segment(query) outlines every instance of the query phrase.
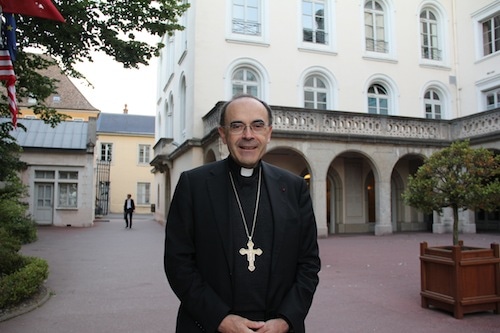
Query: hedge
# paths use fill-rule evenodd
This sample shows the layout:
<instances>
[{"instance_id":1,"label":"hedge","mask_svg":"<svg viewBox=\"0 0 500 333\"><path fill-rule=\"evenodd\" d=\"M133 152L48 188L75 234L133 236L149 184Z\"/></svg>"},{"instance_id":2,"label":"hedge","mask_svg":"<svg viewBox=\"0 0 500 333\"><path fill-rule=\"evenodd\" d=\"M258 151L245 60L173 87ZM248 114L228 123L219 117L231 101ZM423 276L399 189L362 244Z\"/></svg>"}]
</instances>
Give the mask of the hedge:
<instances>
[{"instance_id":1,"label":"hedge","mask_svg":"<svg viewBox=\"0 0 500 333\"><path fill-rule=\"evenodd\" d=\"M6 275L0 278L0 308L7 308L16 305L36 293L48 276L48 264L44 259L33 257L25 257L26 265L17 271L9 275Z\"/></svg>"}]
</instances>

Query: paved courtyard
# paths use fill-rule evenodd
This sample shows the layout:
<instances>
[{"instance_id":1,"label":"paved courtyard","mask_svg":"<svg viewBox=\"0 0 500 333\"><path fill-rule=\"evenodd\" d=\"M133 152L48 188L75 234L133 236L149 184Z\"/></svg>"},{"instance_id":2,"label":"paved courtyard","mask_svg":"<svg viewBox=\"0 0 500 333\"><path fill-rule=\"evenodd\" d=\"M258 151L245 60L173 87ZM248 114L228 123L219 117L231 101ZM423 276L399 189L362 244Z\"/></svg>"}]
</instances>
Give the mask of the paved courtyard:
<instances>
[{"instance_id":1,"label":"paved courtyard","mask_svg":"<svg viewBox=\"0 0 500 333\"><path fill-rule=\"evenodd\" d=\"M91 228L73 228L39 227L39 241L22 247L23 254L45 258L50 264L50 274L46 285L53 294L43 305L32 311L0 323L0 333L70 333L139 332L144 333L173 332L178 302L168 285L163 270L163 251L164 227L152 220L150 215L137 216L132 230L125 229L123 220L117 214ZM500 316L490 312L466 315L463 320L457 320L450 314L436 310L422 309L420 303L419 242L426 241L431 245L448 245L451 241L451 234L439 235L427 233L405 233L385 236L361 235L332 236L319 240L322 262L319 286L306 325L307 333L358 332L401 332L480 333L499 332ZM488 247L491 242L500 242L500 234L460 235L466 245Z\"/></svg>"}]
</instances>

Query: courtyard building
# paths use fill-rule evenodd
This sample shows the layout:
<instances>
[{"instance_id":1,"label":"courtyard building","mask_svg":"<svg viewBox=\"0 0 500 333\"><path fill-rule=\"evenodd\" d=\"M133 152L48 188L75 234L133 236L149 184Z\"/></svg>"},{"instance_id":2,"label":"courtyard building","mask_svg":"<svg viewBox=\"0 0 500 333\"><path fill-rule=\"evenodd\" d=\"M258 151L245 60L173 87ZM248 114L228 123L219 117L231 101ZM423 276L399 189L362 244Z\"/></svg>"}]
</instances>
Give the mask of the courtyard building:
<instances>
[{"instance_id":1,"label":"courtyard building","mask_svg":"<svg viewBox=\"0 0 500 333\"><path fill-rule=\"evenodd\" d=\"M227 157L228 152L217 134L220 104L238 93L250 93L269 103L274 111L273 134L264 160L287 169L308 180L316 216L319 236L344 233L372 233L379 235L405 231L450 232L452 219L451 212L427 215L405 205L401 198L409 175L413 174L428 156L456 140L470 140L472 147L485 147L500 154L500 0L459 1L455 0L361 0L353 1L309 0L282 2L263 0L219 0L207 2L190 2L191 6L180 21L186 28L162 39L165 46L159 59L154 156L152 161L154 180L152 199L156 206L155 219L164 222L168 213L169 203L181 172L191 168ZM463 211L460 215L461 232L473 233L479 230L500 230L500 211L491 212Z\"/></svg>"}]
</instances>

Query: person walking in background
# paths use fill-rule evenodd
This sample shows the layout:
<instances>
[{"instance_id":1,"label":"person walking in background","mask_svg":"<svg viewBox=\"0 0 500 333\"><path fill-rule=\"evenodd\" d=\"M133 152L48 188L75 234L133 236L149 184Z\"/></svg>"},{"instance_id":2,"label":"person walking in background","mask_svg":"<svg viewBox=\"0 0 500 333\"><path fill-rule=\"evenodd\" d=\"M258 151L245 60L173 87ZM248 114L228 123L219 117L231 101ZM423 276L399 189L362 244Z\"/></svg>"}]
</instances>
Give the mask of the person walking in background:
<instances>
[{"instance_id":1,"label":"person walking in background","mask_svg":"<svg viewBox=\"0 0 500 333\"><path fill-rule=\"evenodd\" d=\"M132 228L132 219L133 213L135 209L135 205L134 201L131 197L131 194L128 194L126 199L124 203L124 216L126 224L126 228Z\"/></svg>"},{"instance_id":2,"label":"person walking in background","mask_svg":"<svg viewBox=\"0 0 500 333\"><path fill-rule=\"evenodd\" d=\"M166 224L164 263L166 275L172 289L180 300L180 305L177 318L176 333L219 332L252 332L281 333L288 332L305 333L304 321L311 305L319 279L320 264L315 217L308 188L304 179L261 160L271 136L272 128L272 111L266 103L250 95L239 95L223 105L221 111L219 135L231 154L226 159L183 172L176 187Z\"/></svg>"}]
</instances>

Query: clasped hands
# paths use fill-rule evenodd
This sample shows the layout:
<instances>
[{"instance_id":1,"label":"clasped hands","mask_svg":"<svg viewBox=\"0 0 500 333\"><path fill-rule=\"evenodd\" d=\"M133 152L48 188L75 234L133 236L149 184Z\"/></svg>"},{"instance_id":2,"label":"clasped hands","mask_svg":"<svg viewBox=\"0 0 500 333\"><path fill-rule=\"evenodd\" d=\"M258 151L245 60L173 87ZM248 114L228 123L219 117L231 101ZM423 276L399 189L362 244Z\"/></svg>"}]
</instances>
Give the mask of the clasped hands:
<instances>
[{"instance_id":1,"label":"clasped hands","mask_svg":"<svg viewBox=\"0 0 500 333\"><path fill-rule=\"evenodd\" d=\"M237 315L231 314L225 317L219 325L218 332L223 333L248 333L252 332L263 333L285 333L289 331L289 327L287 322L283 319L279 318L266 321L253 321Z\"/></svg>"}]
</instances>

